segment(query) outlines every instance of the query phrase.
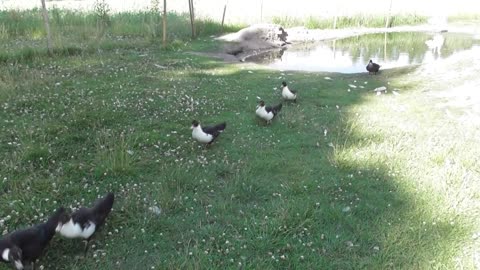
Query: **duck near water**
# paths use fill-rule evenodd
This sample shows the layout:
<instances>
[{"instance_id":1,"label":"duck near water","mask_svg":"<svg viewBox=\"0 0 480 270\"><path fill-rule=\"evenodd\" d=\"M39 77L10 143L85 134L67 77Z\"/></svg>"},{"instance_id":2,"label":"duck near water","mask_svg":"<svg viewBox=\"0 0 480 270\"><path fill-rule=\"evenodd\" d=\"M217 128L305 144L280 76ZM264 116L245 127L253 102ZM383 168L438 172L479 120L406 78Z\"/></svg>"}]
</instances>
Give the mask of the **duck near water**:
<instances>
[{"instance_id":1,"label":"duck near water","mask_svg":"<svg viewBox=\"0 0 480 270\"><path fill-rule=\"evenodd\" d=\"M262 100L261 100L256 110L256 115L258 116L267 122L267 124L271 123L272 119L279 113L282 107L282 103L279 104L275 106L266 106L264 101Z\"/></svg>"},{"instance_id":2,"label":"duck near water","mask_svg":"<svg viewBox=\"0 0 480 270\"><path fill-rule=\"evenodd\" d=\"M377 74L377 73L379 70L381 66L379 64L375 63L374 63L371 59L366 67L366 69L369 73L370 74Z\"/></svg>"},{"instance_id":3,"label":"duck near water","mask_svg":"<svg viewBox=\"0 0 480 270\"><path fill-rule=\"evenodd\" d=\"M45 222L26 229L16 231L6 235L0 239L0 261L8 263L13 263L17 270L22 270L27 262L31 262L31 269L35 269L35 262L42 254L48 244L55 234L55 230L61 217L65 212L65 208L60 208Z\"/></svg>"},{"instance_id":4,"label":"duck near water","mask_svg":"<svg viewBox=\"0 0 480 270\"><path fill-rule=\"evenodd\" d=\"M224 131L226 127L226 123L225 122L212 126L207 126L202 128L200 124L197 120L194 120L191 127L192 131L192 138L199 142L204 144L209 145Z\"/></svg>"},{"instance_id":5,"label":"duck near water","mask_svg":"<svg viewBox=\"0 0 480 270\"><path fill-rule=\"evenodd\" d=\"M297 96L297 92L294 90L289 89L286 82L284 81L283 81L281 86L282 90L282 97L286 100L293 100L296 104Z\"/></svg>"},{"instance_id":6,"label":"duck near water","mask_svg":"<svg viewBox=\"0 0 480 270\"><path fill-rule=\"evenodd\" d=\"M89 243L94 234L104 223L107 216L108 216L112 209L114 201L114 193L109 193L105 196L97 200L91 208L81 208L69 215L65 213L61 217L56 230L58 232L63 236L67 238L82 238L87 240L84 251L84 255L86 255L89 245Z\"/></svg>"}]
</instances>

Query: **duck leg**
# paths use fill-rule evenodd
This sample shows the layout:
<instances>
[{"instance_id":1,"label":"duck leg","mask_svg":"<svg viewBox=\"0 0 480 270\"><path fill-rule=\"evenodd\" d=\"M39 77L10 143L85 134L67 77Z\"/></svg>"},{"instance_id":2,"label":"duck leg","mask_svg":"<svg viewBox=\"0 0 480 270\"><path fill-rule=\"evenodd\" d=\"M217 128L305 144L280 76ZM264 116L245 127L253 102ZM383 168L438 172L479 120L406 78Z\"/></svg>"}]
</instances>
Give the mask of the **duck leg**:
<instances>
[{"instance_id":1,"label":"duck leg","mask_svg":"<svg viewBox=\"0 0 480 270\"><path fill-rule=\"evenodd\" d=\"M89 249L89 243L91 239L89 237L86 241L85 247L84 250L84 257L86 257L88 249Z\"/></svg>"}]
</instances>

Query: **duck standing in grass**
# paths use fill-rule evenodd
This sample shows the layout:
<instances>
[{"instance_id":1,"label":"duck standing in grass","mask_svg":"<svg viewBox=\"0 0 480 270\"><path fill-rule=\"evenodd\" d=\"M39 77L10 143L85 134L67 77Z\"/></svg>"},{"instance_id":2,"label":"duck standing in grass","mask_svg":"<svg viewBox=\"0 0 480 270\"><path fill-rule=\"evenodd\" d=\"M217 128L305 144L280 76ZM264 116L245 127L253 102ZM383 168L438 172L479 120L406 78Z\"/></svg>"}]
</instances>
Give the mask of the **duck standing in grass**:
<instances>
[{"instance_id":1,"label":"duck standing in grass","mask_svg":"<svg viewBox=\"0 0 480 270\"><path fill-rule=\"evenodd\" d=\"M283 99L288 100L293 100L296 104L297 96L297 92L293 90L289 89L286 82L284 81L283 81L281 86L282 90L282 95Z\"/></svg>"},{"instance_id":2,"label":"duck standing in grass","mask_svg":"<svg viewBox=\"0 0 480 270\"><path fill-rule=\"evenodd\" d=\"M82 207L70 215L64 213L61 218L56 229L61 235L67 238L82 238L87 240L84 251L84 256L86 256L90 241L94 234L104 223L107 216L108 216L112 209L114 201L114 193L109 193L105 196L97 200L91 208L86 208Z\"/></svg>"},{"instance_id":3,"label":"duck standing in grass","mask_svg":"<svg viewBox=\"0 0 480 270\"><path fill-rule=\"evenodd\" d=\"M275 106L266 106L264 101L262 99L256 109L256 115L263 119L267 121L267 124L269 124L272 120L280 111L282 107L282 103L279 104Z\"/></svg>"},{"instance_id":4,"label":"duck standing in grass","mask_svg":"<svg viewBox=\"0 0 480 270\"><path fill-rule=\"evenodd\" d=\"M194 120L191 127L192 131L192 138L199 142L204 144L209 145L224 131L226 127L226 123L225 122L218 124L214 126L207 126L202 128L200 124L197 120Z\"/></svg>"},{"instance_id":5,"label":"duck standing in grass","mask_svg":"<svg viewBox=\"0 0 480 270\"><path fill-rule=\"evenodd\" d=\"M369 73L370 74L372 73L377 74L377 73L379 70L381 66L379 64L375 63L371 60L369 60L369 62L367 66L366 65L366 69Z\"/></svg>"},{"instance_id":6,"label":"duck standing in grass","mask_svg":"<svg viewBox=\"0 0 480 270\"><path fill-rule=\"evenodd\" d=\"M13 263L16 269L20 270L24 269L24 264L30 261L32 268L30 269L35 269L35 262L42 254L48 244L55 234L55 229L58 224L61 217L65 212L65 208L60 208L45 222L23 230L19 230L6 235L0 239L0 261L9 263Z\"/></svg>"}]
</instances>

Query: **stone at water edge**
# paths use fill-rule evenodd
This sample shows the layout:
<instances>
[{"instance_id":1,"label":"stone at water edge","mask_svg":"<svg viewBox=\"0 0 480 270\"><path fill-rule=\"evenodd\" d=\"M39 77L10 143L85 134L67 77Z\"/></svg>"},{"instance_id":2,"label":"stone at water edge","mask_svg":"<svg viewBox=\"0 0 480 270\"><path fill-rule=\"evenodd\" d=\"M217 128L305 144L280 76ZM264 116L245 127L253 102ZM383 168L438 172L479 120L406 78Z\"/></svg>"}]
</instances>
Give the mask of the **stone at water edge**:
<instances>
[{"instance_id":1,"label":"stone at water edge","mask_svg":"<svg viewBox=\"0 0 480 270\"><path fill-rule=\"evenodd\" d=\"M384 91L385 94L387 92L387 88L385 86L381 86L381 87L376 88L372 91L376 92L377 95L381 95Z\"/></svg>"}]
</instances>

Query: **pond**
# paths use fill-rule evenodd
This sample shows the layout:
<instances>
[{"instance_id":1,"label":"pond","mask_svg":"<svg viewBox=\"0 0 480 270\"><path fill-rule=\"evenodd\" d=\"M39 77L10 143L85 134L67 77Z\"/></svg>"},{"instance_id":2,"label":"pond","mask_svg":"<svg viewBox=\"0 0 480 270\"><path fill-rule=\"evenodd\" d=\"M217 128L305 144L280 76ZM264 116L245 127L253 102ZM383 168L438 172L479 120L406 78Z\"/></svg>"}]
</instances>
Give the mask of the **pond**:
<instances>
[{"instance_id":1,"label":"pond","mask_svg":"<svg viewBox=\"0 0 480 270\"><path fill-rule=\"evenodd\" d=\"M382 66L381 70L425 63L448 57L457 52L470 49L476 46L480 46L480 40L470 35L453 33L431 33L409 32L403 33L369 34L349 38L320 42L292 45L281 50L272 51L247 58L246 61L262 64L274 69L285 70L318 71L349 73L366 72L365 67L370 59Z\"/></svg>"}]
</instances>

